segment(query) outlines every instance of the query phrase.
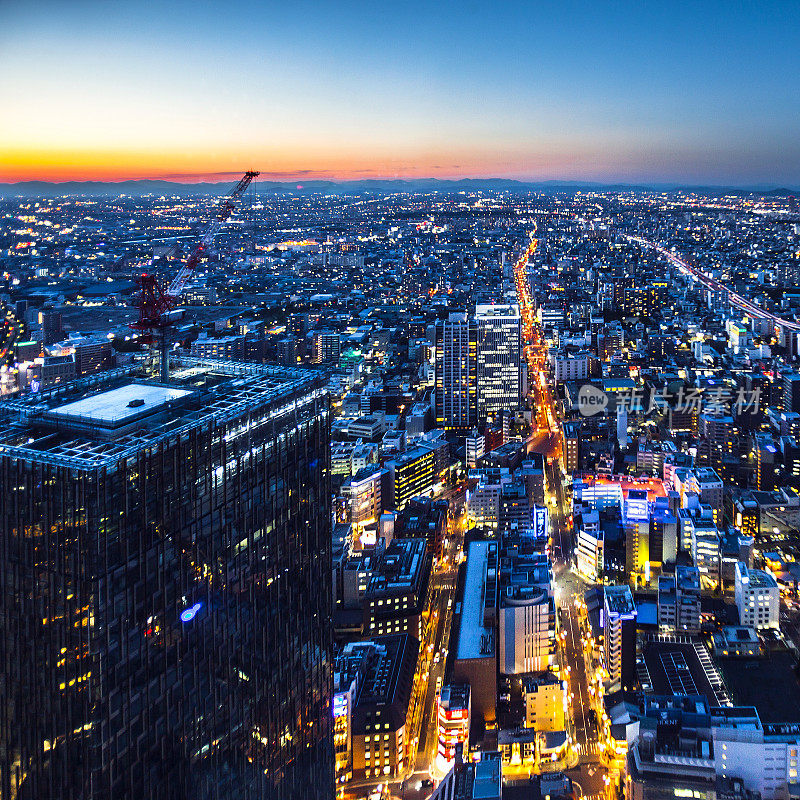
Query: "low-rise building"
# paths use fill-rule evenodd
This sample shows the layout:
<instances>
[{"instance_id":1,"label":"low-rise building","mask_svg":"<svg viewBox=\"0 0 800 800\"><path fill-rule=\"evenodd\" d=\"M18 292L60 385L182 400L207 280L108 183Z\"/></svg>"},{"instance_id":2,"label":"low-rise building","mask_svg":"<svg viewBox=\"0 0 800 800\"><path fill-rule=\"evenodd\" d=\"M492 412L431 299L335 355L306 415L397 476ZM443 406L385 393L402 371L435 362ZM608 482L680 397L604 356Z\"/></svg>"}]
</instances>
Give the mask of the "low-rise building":
<instances>
[{"instance_id":1,"label":"low-rise building","mask_svg":"<svg viewBox=\"0 0 800 800\"><path fill-rule=\"evenodd\" d=\"M718 657L757 657L760 653L760 641L757 633L754 628L740 625L738 626L724 626L713 634L714 654Z\"/></svg>"},{"instance_id":2,"label":"low-rise building","mask_svg":"<svg viewBox=\"0 0 800 800\"><path fill-rule=\"evenodd\" d=\"M523 694L525 702L525 726L534 729L538 732L551 732L564 731L566 726L567 702L567 684L554 673L547 671L528 676L523 679Z\"/></svg>"}]
</instances>

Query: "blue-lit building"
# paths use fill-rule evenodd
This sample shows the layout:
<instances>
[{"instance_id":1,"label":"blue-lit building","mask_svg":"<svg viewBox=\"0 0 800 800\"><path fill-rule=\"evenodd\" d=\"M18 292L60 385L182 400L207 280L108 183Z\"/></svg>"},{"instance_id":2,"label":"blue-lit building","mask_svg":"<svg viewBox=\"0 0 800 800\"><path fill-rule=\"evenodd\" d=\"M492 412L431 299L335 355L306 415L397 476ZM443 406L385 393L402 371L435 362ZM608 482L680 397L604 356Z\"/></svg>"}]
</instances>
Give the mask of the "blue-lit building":
<instances>
[{"instance_id":1,"label":"blue-lit building","mask_svg":"<svg viewBox=\"0 0 800 800\"><path fill-rule=\"evenodd\" d=\"M329 438L329 400L320 380L310 374L243 363L188 359L175 361L168 385L153 382L126 368L1 403L0 468L0 638L0 796L25 800L119 798L316 800L333 796Z\"/></svg>"}]
</instances>

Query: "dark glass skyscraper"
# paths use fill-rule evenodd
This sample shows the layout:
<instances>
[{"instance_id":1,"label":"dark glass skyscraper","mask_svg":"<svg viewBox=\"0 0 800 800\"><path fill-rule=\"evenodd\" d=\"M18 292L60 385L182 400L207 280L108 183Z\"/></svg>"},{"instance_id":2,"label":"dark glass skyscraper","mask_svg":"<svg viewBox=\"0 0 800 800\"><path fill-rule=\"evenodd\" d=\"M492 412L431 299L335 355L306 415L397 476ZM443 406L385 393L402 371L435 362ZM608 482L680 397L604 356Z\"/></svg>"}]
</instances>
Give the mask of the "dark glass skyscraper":
<instances>
[{"instance_id":1,"label":"dark glass skyscraper","mask_svg":"<svg viewBox=\"0 0 800 800\"><path fill-rule=\"evenodd\" d=\"M150 382L127 369L0 404L0 751L0 796L27 800L117 798L314 800L333 797L329 468L329 403L321 381L307 373L244 364L186 359L176 363L168 385Z\"/></svg>"}]
</instances>

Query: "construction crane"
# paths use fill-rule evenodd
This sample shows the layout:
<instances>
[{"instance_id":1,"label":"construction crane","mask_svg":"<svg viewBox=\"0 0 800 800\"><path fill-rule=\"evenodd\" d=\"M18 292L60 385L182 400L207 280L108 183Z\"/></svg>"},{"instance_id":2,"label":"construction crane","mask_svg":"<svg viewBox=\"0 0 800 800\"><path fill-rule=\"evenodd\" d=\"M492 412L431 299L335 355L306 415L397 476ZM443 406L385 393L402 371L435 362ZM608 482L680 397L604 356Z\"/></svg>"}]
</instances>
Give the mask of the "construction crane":
<instances>
[{"instance_id":1,"label":"construction crane","mask_svg":"<svg viewBox=\"0 0 800 800\"><path fill-rule=\"evenodd\" d=\"M218 215L211 223L184 265L166 289L162 287L154 274L145 272L137 279L141 290L138 302L139 318L130 327L143 335L144 342L160 348L160 378L162 382L168 381L169 365L168 351L169 337L169 330L184 314L186 310L176 308L182 293L202 257L223 225L231 216L238 200L259 172L248 170L227 197Z\"/></svg>"}]
</instances>

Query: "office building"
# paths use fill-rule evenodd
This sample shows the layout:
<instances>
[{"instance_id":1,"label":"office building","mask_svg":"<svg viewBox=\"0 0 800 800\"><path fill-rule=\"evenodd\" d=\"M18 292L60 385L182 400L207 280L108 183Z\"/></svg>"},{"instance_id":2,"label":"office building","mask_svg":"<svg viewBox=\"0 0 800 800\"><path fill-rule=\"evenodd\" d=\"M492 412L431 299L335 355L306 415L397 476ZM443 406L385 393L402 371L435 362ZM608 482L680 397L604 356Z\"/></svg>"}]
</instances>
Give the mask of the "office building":
<instances>
[{"instance_id":1,"label":"office building","mask_svg":"<svg viewBox=\"0 0 800 800\"><path fill-rule=\"evenodd\" d=\"M463 595L460 603L455 603L451 630L457 634L457 640L451 646L455 653L453 668L453 682L469 684L471 688L471 718L492 726L496 720L497 681L496 652L497 596L498 542L477 540L468 543Z\"/></svg>"},{"instance_id":2,"label":"office building","mask_svg":"<svg viewBox=\"0 0 800 800\"><path fill-rule=\"evenodd\" d=\"M760 640L755 628L737 625L735 626L724 626L713 633L714 656L722 656L757 658L760 654Z\"/></svg>"},{"instance_id":3,"label":"office building","mask_svg":"<svg viewBox=\"0 0 800 800\"><path fill-rule=\"evenodd\" d=\"M481 419L505 410L517 410L522 397L521 382L521 319L518 305L478 305L476 309L477 341L477 416Z\"/></svg>"},{"instance_id":4,"label":"office building","mask_svg":"<svg viewBox=\"0 0 800 800\"><path fill-rule=\"evenodd\" d=\"M600 523L599 514L597 510L583 512L581 519L581 526L578 531L576 554L576 562L578 573L588 581L597 582L602 579L604 564L604 533Z\"/></svg>"},{"instance_id":5,"label":"office building","mask_svg":"<svg viewBox=\"0 0 800 800\"><path fill-rule=\"evenodd\" d=\"M477 365L476 346L477 327L465 314L451 313L447 321L440 321L436 326L435 375L436 392L435 397L435 415L437 427L458 430L469 429L477 421L476 372Z\"/></svg>"},{"instance_id":6,"label":"office building","mask_svg":"<svg viewBox=\"0 0 800 800\"><path fill-rule=\"evenodd\" d=\"M498 475L492 475L481 473L478 484L468 492L467 507L468 518L473 526L480 528L485 528L491 531L496 531L498 527L500 511L500 499L503 486L511 481L510 475L505 470L505 475L500 471L496 471Z\"/></svg>"},{"instance_id":7,"label":"office building","mask_svg":"<svg viewBox=\"0 0 800 800\"><path fill-rule=\"evenodd\" d=\"M409 632L421 642L424 638L430 610L431 576L432 557L427 551L425 538L409 538L405 539L394 539L385 549L372 574L364 599L364 630L367 636Z\"/></svg>"},{"instance_id":8,"label":"office building","mask_svg":"<svg viewBox=\"0 0 800 800\"><path fill-rule=\"evenodd\" d=\"M603 622L604 640L604 661L610 685L629 690L634 687L636 679L636 623L637 611L630 588L626 586L606 586L604 590Z\"/></svg>"},{"instance_id":9,"label":"office building","mask_svg":"<svg viewBox=\"0 0 800 800\"><path fill-rule=\"evenodd\" d=\"M715 584L719 583L721 562L720 553L720 540L719 531L710 516L692 519L690 524L691 534L691 552L694 563L700 574L705 577L708 582Z\"/></svg>"},{"instance_id":10,"label":"office building","mask_svg":"<svg viewBox=\"0 0 800 800\"><path fill-rule=\"evenodd\" d=\"M109 369L113 366L114 361L111 342L105 337L74 337L62 343L61 347L74 353L76 375L80 377L91 373Z\"/></svg>"},{"instance_id":11,"label":"office building","mask_svg":"<svg viewBox=\"0 0 800 800\"><path fill-rule=\"evenodd\" d=\"M782 410L785 412L800 412L800 374L792 372L787 372L783 374L783 406Z\"/></svg>"},{"instance_id":12,"label":"office building","mask_svg":"<svg viewBox=\"0 0 800 800\"><path fill-rule=\"evenodd\" d=\"M387 462L386 467L389 471L390 477L390 485L393 491L393 502L395 510L402 510L412 497L420 495L430 495L433 489L435 473L435 454L433 448L418 446L408 450L393 461Z\"/></svg>"},{"instance_id":13,"label":"office building","mask_svg":"<svg viewBox=\"0 0 800 800\"><path fill-rule=\"evenodd\" d=\"M369 671L371 662L378 660L385 652L385 648L375 640L349 643L338 654L334 663L333 686L333 704L335 765L337 782L352 778L353 759L352 732L353 712L366 675Z\"/></svg>"},{"instance_id":14,"label":"office building","mask_svg":"<svg viewBox=\"0 0 800 800\"><path fill-rule=\"evenodd\" d=\"M485 436L477 431L477 429L473 429L466 437L465 442L465 447L466 465L467 469L473 469L477 467L480 460L485 455Z\"/></svg>"},{"instance_id":15,"label":"office building","mask_svg":"<svg viewBox=\"0 0 800 800\"><path fill-rule=\"evenodd\" d=\"M565 382L586 380L590 375L590 354L586 351L573 354L556 353L552 358L554 380L557 382Z\"/></svg>"},{"instance_id":16,"label":"office building","mask_svg":"<svg viewBox=\"0 0 800 800\"><path fill-rule=\"evenodd\" d=\"M45 310L38 313L38 322L42 330L42 338L45 345L55 344L63 339L62 315L59 311L49 310Z\"/></svg>"},{"instance_id":17,"label":"office building","mask_svg":"<svg viewBox=\"0 0 800 800\"><path fill-rule=\"evenodd\" d=\"M369 529L373 531L377 529L381 514L383 513L385 496L384 485L388 480L388 472L375 465L362 467L352 478L347 486L347 494L349 498L350 521L353 526L354 537L359 538L365 530Z\"/></svg>"},{"instance_id":18,"label":"office building","mask_svg":"<svg viewBox=\"0 0 800 800\"><path fill-rule=\"evenodd\" d=\"M313 338L313 344L314 362L320 364L338 363L340 358L341 342L341 337L339 333L332 331L318 331Z\"/></svg>"},{"instance_id":19,"label":"office building","mask_svg":"<svg viewBox=\"0 0 800 800\"><path fill-rule=\"evenodd\" d=\"M333 750L331 704L331 545L328 461L329 402L321 381L312 375L251 365L175 359L169 385L150 382L125 368L1 403L0 472L16 489L0 496L0 555L6 575L0 586L0 618L6 655L0 692L0 796L47 798L330 798L333 794Z\"/></svg>"},{"instance_id":20,"label":"office building","mask_svg":"<svg viewBox=\"0 0 800 800\"><path fill-rule=\"evenodd\" d=\"M562 456L564 468L567 474L570 475L579 469L580 461L580 422L576 421L564 421L561 423L562 431Z\"/></svg>"},{"instance_id":21,"label":"office building","mask_svg":"<svg viewBox=\"0 0 800 800\"><path fill-rule=\"evenodd\" d=\"M773 575L765 571L756 569L749 569L745 563L738 562L735 569L735 600L741 624L760 630L771 628L777 630L780 623L780 595L777 583Z\"/></svg>"},{"instance_id":22,"label":"office building","mask_svg":"<svg viewBox=\"0 0 800 800\"><path fill-rule=\"evenodd\" d=\"M413 707L410 702L420 644L412 634L398 634L376 637L371 641L374 649L365 668L352 716L351 749L352 776L354 780L373 779L379 780L395 777L403 773L410 745L408 738L411 728ZM332 791L326 798L334 797Z\"/></svg>"},{"instance_id":23,"label":"office building","mask_svg":"<svg viewBox=\"0 0 800 800\"><path fill-rule=\"evenodd\" d=\"M776 800L791 797L796 784L800 729L797 723L763 723L756 708L730 706L710 707L705 697L693 695L648 695L643 698L634 714L640 728L629 750L626 796L638 800L654 800L669 797L715 798L729 800Z\"/></svg>"},{"instance_id":24,"label":"office building","mask_svg":"<svg viewBox=\"0 0 800 800\"><path fill-rule=\"evenodd\" d=\"M276 345L276 354L277 362L284 366L292 366L296 364L299 353L298 352L297 340L290 335L279 340Z\"/></svg>"},{"instance_id":25,"label":"office building","mask_svg":"<svg viewBox=\"0 0 800 800\"><path fill-rule=\"evenodd\" d=\"M686 491L692 492L698 495L700 503L711 507L713 514L714 521L718 526L722 524L723 508L723 482L713 468L697 468L692 471L686 486Z\"/></svg>"},{"instance_id":26,"label":"office building","mask_svg":"<svg viewBox=\"0 0 800 800\"><path fill-rule=\"evenodd\" d=\"M245 358L245 336L239 334L214 337L209 337L206 333L202 333L191 345L191 356L206 359L240 360Z\"/></svg>"}]
</instances>

